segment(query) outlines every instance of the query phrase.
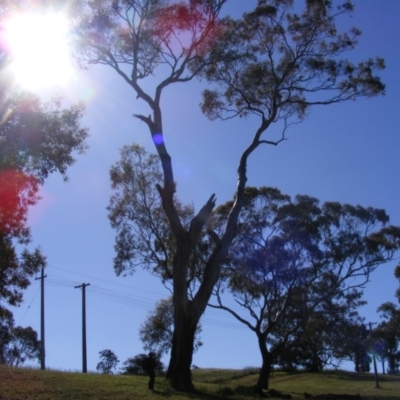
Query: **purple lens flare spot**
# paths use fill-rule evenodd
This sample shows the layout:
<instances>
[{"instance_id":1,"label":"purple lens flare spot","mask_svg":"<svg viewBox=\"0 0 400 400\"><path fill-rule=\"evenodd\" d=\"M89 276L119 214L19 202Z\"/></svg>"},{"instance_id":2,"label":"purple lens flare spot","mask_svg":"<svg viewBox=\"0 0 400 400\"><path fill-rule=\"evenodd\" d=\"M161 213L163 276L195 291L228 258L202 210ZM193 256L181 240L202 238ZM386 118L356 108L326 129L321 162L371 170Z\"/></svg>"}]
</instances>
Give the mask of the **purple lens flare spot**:
<instances>
[{"instance_id":1,"label":"purple lens flare spot","mask_svg":"<svg viewBox=\"0 0 400 400\"><path fill-rule=\"evenodd\" d=\"M160 145L164 143L163 136L161 133L158 133L154 134L152 138L153 138L153 142L157 145Z\"/></svg>"}]
</instances>

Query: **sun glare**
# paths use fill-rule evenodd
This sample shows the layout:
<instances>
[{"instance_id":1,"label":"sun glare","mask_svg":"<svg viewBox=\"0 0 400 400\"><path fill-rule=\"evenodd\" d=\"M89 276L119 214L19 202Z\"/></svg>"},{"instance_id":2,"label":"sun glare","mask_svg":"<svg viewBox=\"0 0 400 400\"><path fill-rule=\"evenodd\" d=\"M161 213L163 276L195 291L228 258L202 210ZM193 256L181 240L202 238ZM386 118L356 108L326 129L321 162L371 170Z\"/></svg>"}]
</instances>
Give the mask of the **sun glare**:
<instances>
[{"instance_id":1,"label":"sun glare","mask_svg":"<svg viewBox=\"0 0 400 400\"><path fill-rule=\"evenodd\" d=\"M54 85L65 85L71 77L72 71L67 43L68 21L60 15L55 15L49 14L43 15L31 14L25 15L21 14L11 18L3 25L3 39L8 50L12 56L13 61L11 66L16 80L19 85L31 90L35 90Z\"/></svg>"}]
</instances>

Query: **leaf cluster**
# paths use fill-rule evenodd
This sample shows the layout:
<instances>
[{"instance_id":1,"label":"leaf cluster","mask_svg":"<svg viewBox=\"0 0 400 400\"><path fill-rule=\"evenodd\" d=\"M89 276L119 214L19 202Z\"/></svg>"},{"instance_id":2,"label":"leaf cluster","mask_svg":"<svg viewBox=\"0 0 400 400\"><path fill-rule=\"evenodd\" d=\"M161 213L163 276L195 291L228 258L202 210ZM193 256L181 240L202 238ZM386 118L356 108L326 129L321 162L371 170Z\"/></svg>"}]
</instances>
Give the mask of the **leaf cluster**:
<instances>
[{"instance_id":1,"label":"leaf cluster","mask_svg":"<svg viewBox=\"0 0 400 400\"><path fill-rule=\"evenodd\" d=\"M355 99L364 96L369 97L384 93L384 86L376 73L384 68L384 61L380 58L370 59L356 63L344 58L345 54L355 48L360 32L357 28L352 28L345 32L340 32L337 27L337 22L341 16L352 13L353 7L350 1L345 1L336 7L331 1L305 1L302 12L297 12L293 1L280 0L267 2L260 0L256 8L239 19L225 18L222 23L221 33L208 53L207 67L200 73L209 81L216 84L215 89L206 89L203 93L202 111L211 119L223 119L254 114L260 117L265 123L264 129L272 123L282 121L287 127L289 119L302 120L311 106L331 104Z\"/></svg>"},{"instance_id":2,"label":"leaf cluster","mask_svg":"<svg viewBox=\"0 0 400 400\"><path fill-rule=\"evenodd\" d=\"M163 208L161 196L156 188L157 184L161 184L163 176L158 156L148 153L143 147L136 145L122 147L120 161L113 166L110 171L110 177L114 191L108 207L111 225L116 231L114 268L117 274L130 274L134 272L137 266L141 266L161 278L164 283L172 280L174 256L176 249L176 238L172 233L167 217ZM209 239L204 235L202 240L198 242L190 260L187 279L187 287L192 289L204 266L204 260L209 251L210 244ZM183 205L175 198L175 206L184 227L188 230L194 215L193 206Z\"/></svg>"},{"instance_id":3,"label":"leaf cluster","mask_svg":"<svg viewBox=\"0 0 400 400\"><path fill-rule=\"evenodd\" d=\"M279 352L287 345L286 351L295 352L304 363L309 363L312 359L317 369L330 362L333 358L351 351L337 345L343 340L343 335L361 322L355 309L363 303L360 299L364 287L373 271L380 265L393 259L400 247L400 231L398 227L389 225L389 219L384 210L369 207L355 206L333 202L320 203L317 199L301 194L292 199L275 188L250 188L245 189L245 199L238 223L238 233L229 252L222 278L215 292L217 304L211 306L226 310L255 333L260 341L268 341L271 346L271 352ZM241 310L225 305L222 293L227 289L231 294ZM216 209L216 218L224 219L230 207L229 203Z\"/></svg>"},{"instance_id":4,"label":"leaf cluster","mask_svg":"<svg viewBox=\"0 0 400 400\"><path fill-rule=\"evenodd\" d=\"M391 373L398 373L400 369L400 308L391 302L386 302L379 306L377 310L380 315L381 323L376 327L372 333L372 338L375 348L382 359L388 361L389 371ZM398 272L398 266L395 271Z\"/></svg>"},{"instance_id":5,"label":"leaf cluster","mask_svg":"<svg viewBox=\"0 0 400 400\"><path fill-rule=\"evenodd\" d=\"M0 306L0 363L18 367L26 361L35 359L39 360L40 352L40 342L36 331L29 327L14 326L14 319L10 311Z\"/></svg>"},{"instance_id":6,"label":"leaf cluster","mask_svg":"<svg viewBox=\"0 0 400 400\"><path fill-rule=\"evenodd\" d=\"M36 204L40 198L38 194L40 186L51 173L58 172L67 180L66 170L75 160L73 152L82 153L86 148L87 129L81 128L79 124L83 114L83 105L76 105L69 108L61 108L61 103L57 99L43 105L38 98L32 94L19 92L4 98L1 107L0 136L0 279L1 283L0 298L13 305L19 304L22 300L22 292L29 284L29 278L45 264L45 258L38 249L31 252L24 248L19 256L14 244L14 240L25 246L31 241L30 228L26 225L28 208Z\"/></svg>"},{"instance_id":7,"label":"leaf cluster","mask_svg":"<svg viewBox=\"0 0 400 400\"><path fill-rule=\"evenodd\" d=\"M108 349L106 349L99 352L100 359L101 361L97 364L96 369L99 373L106 374L113 374L112 370L116 368L119 362L118 358L115 354L115 353Z\"/></svg>"},{"instance_id":8,"label":"leaf cluster","mask_svg":"<svg viewBox=\"0 0 400 400\"><path fill-rule=\"evenodd\" d=\"M194 74L189 73L184 75L187 64L201 57L205 50L216 35L217 28L216 19L218 12L226 0L192 0L188 2L173 2L166 0L115 0L91 1L81 0L72 14L72 18L75 22L76 56L83 63L108 65L115 69L137 92L139 97L143 97L149 104L153 102L139 86L139 81L154 74L157 68L161 74L167 71L159 90L173 82L182 82L192 79Z\"/></svg>"}]
</instances>

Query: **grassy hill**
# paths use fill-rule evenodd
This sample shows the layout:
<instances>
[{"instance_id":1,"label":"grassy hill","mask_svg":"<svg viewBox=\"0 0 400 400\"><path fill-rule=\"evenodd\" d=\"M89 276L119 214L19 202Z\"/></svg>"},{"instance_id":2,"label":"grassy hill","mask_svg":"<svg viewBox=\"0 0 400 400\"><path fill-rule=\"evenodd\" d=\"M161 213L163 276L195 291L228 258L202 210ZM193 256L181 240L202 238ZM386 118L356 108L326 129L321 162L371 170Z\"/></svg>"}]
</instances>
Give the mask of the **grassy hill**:
<instances>
[{"instance_id":1,"label":"grassy hill","mask_svg":"<svg viewBox=\"0 0 400 400\"><path fill-rule=\"evenodd\" d=\"M50 400L56 399L65 400L104 400L161 399L166 397L170 400L191 399L250 399L250 388L255 384L257 376L256 371L251 369L239 370L224 370L200 369L193 371L193 379L198 392L190 396L175 392L169 388L164 378L157 378L154 392L147 390L147 378L138 376L112 376L26 369L18 369L0 366L0 400L35 400L39 399ZM300 373L293 374L275 373L271 381L271 388L291 395L293 399L304 399L304 391L313 395L324 394L338 394L359 395L364 399L400 400L400 377L391 375L380 376L380 383L381 389L376 389L373 375L340 371L329 371L318 374Z\"/></svg>"}]
</instances>

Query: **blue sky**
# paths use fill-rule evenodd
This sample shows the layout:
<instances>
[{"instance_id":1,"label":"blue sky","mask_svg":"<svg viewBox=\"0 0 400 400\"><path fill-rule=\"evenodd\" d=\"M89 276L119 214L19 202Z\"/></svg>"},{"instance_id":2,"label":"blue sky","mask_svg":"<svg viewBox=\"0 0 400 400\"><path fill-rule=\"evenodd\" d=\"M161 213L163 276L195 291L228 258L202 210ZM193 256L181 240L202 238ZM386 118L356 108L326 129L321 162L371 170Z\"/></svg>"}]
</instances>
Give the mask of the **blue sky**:
<instances>
[{"instance_id":1,"label":"blue sky","mask_svg":"<svg viewBox=\"0 0 400 400\"><path fill-rule=\"evenodd\" d=\"M128 86L107 67L94 67L86 71L75 70L74 79L67 89L55 88L42 94L47 97L55 91L61 92L68 102L86 101L87 109L84 124L90 128L89 149L69 171L70 182L64 183L60 176L52 176L42 188L43 201L30 211L30 222L35 245L40 245L48 260L47 277L45 281L46 335L46 367L68 370L81 370L81 291L73 287L87 282L87 333L88 369L94 371L99 358L98 351L111 348L122 361L143 351L138 335L139 327L159 299L166 297L168 293L157 279L142 270L129 277L116 277L112 266L114 235L107 218L107 207L111 191L108 176L109 167L119 159L119 149L123 144L138 143L153 151L151 139L145 125L131 116L144 109ZM368 100L364 99L333 106L314 108L302 124L293 126L288 132L289 140L276 147L261 147L250 161L248 185L273 186L290 195L307 194L325 201L331 200L387 209L392 224L400 225L400 208L399 161L400 139L398 122L400 85L398 76L400 64L398 17L400 13L400 3L396 0L355 0L356 11L352 19L344 22L359 27L363 32L358 48L350 56L356 60L378 55L385 58L387 67L381 76L388 88L385 96ZM199 111L200 93L205 83L194 82L175 86L166 92L162 101L166 142L173 159L178 194L182 201L192 203L198 208L215 192L219 205L230 199L235 189L238 157L251 138L257 121L250 119L225 122L210 122ZM261 364L256 338L244 327L223 312L207 310L202 320L204 345L194 356L193 363L201 367L241 368ZM376 308L383 302L395 300L394 294L398 284L393 275L397 260L379 268L373 275L364 293L368 304L359 311L368 321L377 322ZM40 330L40 300L39 281L33 280L22 305L13 310L17 324ZM237 14L257 1L229 0L228 11Z\"/></svg>"}]
</instances>

